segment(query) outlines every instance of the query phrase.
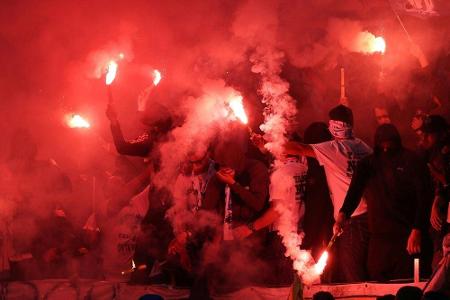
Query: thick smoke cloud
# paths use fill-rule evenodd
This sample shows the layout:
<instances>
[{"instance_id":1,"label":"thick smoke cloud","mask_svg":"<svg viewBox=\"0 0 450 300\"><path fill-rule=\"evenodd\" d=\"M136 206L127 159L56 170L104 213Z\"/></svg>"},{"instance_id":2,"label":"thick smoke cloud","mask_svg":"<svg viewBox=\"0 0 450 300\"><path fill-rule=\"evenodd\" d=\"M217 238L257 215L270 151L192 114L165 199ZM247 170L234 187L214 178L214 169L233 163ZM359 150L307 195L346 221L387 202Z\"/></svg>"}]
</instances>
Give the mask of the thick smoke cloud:
<instances>
[{"instance_id":1,"label":"thick smoke cloud","mask_svg":"<svg viewBox=\"0 0 450 300\"><path fill-rule=\"evenodd\" d=\"M146 116L156 120L162 113L174 116L179 126L159 149L162 154L162 170L157 180L160 185L173 184L181 162L194 147L206 147L229 119L225 112L230 98L242 94L252 129L260 127L270 141L268 148L278 156L285 134L292 124L298 124L301 130L310 122L325 119L327 110L338 103L339 91L339 68L345 67L349 101L355 112L357 128L364 137L371 137L371 126L358 126L358 120L371 120L373 106L381 105L398 108L397 122L407 124L417 106L428 108L425 95L432 89L428 86L411 86L410 79L414 77L419 84L422 72L416 58L411 54L409 41L394 15L387 1L335 1L329 0L307 1L191 1L187 3L179 1L69 1L5 0L0 5L0 61L4 75L0 83L0 126L4 138L9 139L18 127L28 127L38 142L38 157L55 159L62 170L67 170L76 186L84 183L79 174L101 173L111 168L115 155L104 110L108 101L103 75L106 62L123 54L116 80L111 87L122 127L128 138L142 132L143 127L136 112L139 94L152 83L151 71L158 69L164 74L160 85L151 91ZM401 15L411 37L423 50L436 74L440 72L438 59L448 53L448 18L420 19ZM387 50L384 56L363 54L355 45L356 36L366 31L386 38ZM66 114L78 113L90 120L91 128L87 130L68 129L64 122ZM90 206L89 197L74 203L74 213L82 220ZM0 143L0 160L4 161L8 155L8 143ZM7 214L14 208L6 202L0 214ZM420 101L411 103L411 94L417 94Z\"/></svg>"}]
</instances>

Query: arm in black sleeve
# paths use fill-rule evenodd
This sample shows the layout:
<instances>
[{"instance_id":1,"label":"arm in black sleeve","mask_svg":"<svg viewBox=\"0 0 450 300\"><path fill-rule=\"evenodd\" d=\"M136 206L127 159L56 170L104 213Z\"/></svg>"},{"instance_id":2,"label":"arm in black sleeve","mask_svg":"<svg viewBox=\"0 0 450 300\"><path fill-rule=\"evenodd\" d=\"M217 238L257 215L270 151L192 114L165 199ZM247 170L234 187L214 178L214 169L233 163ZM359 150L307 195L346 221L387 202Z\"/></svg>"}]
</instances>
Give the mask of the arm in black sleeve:
<instances>
[{"instance_id":1,"label":"arm in black sleeve","mask_svg":"<svg viewBox=\"0 0 450 300\"><path fill-rule=\"evenodd\" d=\"M267 197L268 196L269 178L268 169L261 163L259 162L250 168L250 185L248 190L237 182L236 182L230 187L232 191L238 195L245 205L258 212L262 210L265 206Z\"/></svg>"},{"instance_id":2,"label":"arm in black sleeve","mask_svg":"<svg viewBox=\"0 0 450 300\"><path fill-rule=\"evenodd\" d=\"M139 156L143 157L147 156L150 151L151 147L151 142L148 135L146 134L143 135L134 140L130 141L125 141L119 122L114 122L116 123L111 123L111 130L114 142L117 152L123 155Z\"/></svg>"},{"instance_id":3,"label":"arm in black sleeve","mask_svg":"<svg viewBox=\"0 0 450 300\"><path fill-rule=\"evenodd\" d=\"M342 207L339 211L345 214L349 219L358 206L364 193L365 187L370 176L370 160L370 156L363 159L359 162L355 172L352 177L350 185Z\"/></svg>"},{"instance_id":4,"label":"arm in black sleeve","mask_svg":"<svg viewBox=\"0 0 450 300\"><path fill-rule=\"evenodd\" d=\"M430 186L426 184L431 181L430 178L430 174L425 163L420 159L414 156L412 163L415 164L413 170L413 186L415 187L416 203L416 208L413 227L414 229L423 230L427 228L427 224L429 219L429 209L427 209L431 201L432 193Z\"/></svg>"}]
</instances>

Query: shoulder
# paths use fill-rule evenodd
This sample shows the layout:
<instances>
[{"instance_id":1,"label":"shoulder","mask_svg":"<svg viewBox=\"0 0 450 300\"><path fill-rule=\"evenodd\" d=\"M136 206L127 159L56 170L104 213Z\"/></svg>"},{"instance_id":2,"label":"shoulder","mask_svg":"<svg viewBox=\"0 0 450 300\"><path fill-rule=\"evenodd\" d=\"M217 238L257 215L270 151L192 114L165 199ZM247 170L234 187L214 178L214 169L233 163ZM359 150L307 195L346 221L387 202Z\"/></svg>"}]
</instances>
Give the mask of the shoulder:
<instances>
[{"instance_id":1,"label":"shoulder","mask_svg":"<svg viewBox=\"0 0 450 300\"><path fill-rule=\"evenodd\" d=\"M265 164L258 160L252 159L247 159L246 163L247 169L251 172L260 172L269 174L268 173L268 169L265 165Z\"/></svg>"},{"instance_id":2,"label":"shoulder","mask_svg":"<svg viewBox=\"0 0 450 300\"><path fill-rule=\"evenodd\" d=\"M332 141L328 141L316 144L309 144L314 151L324 152L329 151L333 149L338 149L338 145L336 141L334 140L330 140Z\"/></svg>"}]
</instances>

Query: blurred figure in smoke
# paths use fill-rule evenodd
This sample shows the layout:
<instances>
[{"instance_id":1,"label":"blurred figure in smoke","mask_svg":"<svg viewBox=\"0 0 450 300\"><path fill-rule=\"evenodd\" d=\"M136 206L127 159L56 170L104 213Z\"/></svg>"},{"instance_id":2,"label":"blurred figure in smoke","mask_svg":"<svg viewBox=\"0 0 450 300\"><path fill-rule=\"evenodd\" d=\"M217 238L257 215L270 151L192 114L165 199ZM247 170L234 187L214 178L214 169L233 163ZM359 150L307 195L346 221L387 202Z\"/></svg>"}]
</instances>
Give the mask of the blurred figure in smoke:
<instances>
[{"instance_id":1,"label":"blurred figure in smoke","mask_svg":"<svg viewBox=\"0 0 450 300\"><path fill-rule=\"evenodd\" d=\"M293 156L288 155L278 167L274 168L271 176L270 191L270 205L263 215L254 221L240 226L233 229L233 236L238 239L243 239L275 223L283 215L277 209L277 203L287 201L291 206L295 208L298 223L295 229L303 236L303 219L305 212L306 176L308 168L306 157ZM268 236L270 243L265 251L265 259L270 262L272 271L275 276L268 278L270 284L290 284L293 280L292 263L290 259L284 255L285 252L281 239L274 230ZM292 139L298 141L302 140L295 132Z\"/></svg>"},{"instance_id":2,"label":"blurred figure in smoke","mask_svg":"<svg viewBox=\"0 0 450 300\"><path fill-rule=\"evenodd\" d=\"M143 134L136 139L131 141L126 141L123 136L114 107L110 102L107 109L106 114L111 124L111 130L117 151L121 154L126 155L146 157L149 162L148 169L136 178L135 183L128 187L124 194L128 194L130 197L141 191L138 187L142 188L150 184L148 195L149 202L148 206L148 210L142 221L140 234L137 238L134 259L136 265L144 265L147 267L132 273L132 282L139 283L148 283L151 275L159 275L154 278L154 283L166 282L169 280L165 274L161 274L159 265L166 262L167 250L168 244L173 238L173 234L171 226L169 222L165 217L167 211L171 205L171 201L170 192L165 188L159 188L150 182L150 177L159 171L160 165L160 154L158 150L157 144L162 142L167 138L168 134L173 128L173 122L167 110L163 106L153 105L152 110L148 109L142 115L141 122L148 126L147 132ZM140 95L146 99L139 99L139 107L145 107L149 94Z\"/></svg>"},{"instance_id":3,"label":"blurred figure in smoke","mask_svg":"<svg viewBox=\"0 0 450 300\"><path fill-rule=\"evenodd\" d=\"M387 109L383 107L375 107L374 110L374 112L376 119L378 125L386 124L390 124L391 122Z\"/></svg>"},{"instance_id":4,"label":"blurred figure in smoke","mask_svg":"<svg viewBox=\"0 0 450 300\"><path fill-rule=\"evenodd\" d=\"M302 249L311 249L314 257L318 258L331 236L333 220L332 205L324 171L314 158L310 158L294 156L288 156L283 167L279 167L278 171L291 173L294 178L295 185L292 189L296 191L295 198L290 200L299 202L299 219L298 230L305 233L305 237L302 243ZM259 218L253 222L234 229L235 238L242 239L247 237L253 233L252 229L256 231L271 225L280 217L272 204L269 209ZM309 125L305 131L305 137L304 142L310 144L319 143L331 140L332 138L325 123L316 122ZM277 267L280 267L282 261L287 260L287 267L280 272L275 272L278 277L284 277L279 274L284 274L290 278L290 282L292 281L291 274L292 267L289 259L284 258L284 251L282 250L281 241L279 240L272 243L280 245L277 249L273 248L269 251L278 252L271 255L279 254L278 258ZM277 188L273 186L270 193L272 198L277 196ZM285 195L286 191L279 191L280 187L278 189L278 195ZM295 137L291 140L300 141L300 137ZM321 214L320 218L316 217Z\"/></svg>"},{"instance_id":5,"label":"blurred figure in smoke","mask_svg":"<svg viewBox=\"0 0 450 300\"><path fill-rule=\"evenodd\" d=\"M1 196L14 202L14 209L8 217L11 221L8 227L11 233L14 254L9 257L10 261L14 264L13 276L19 279L34 277L41 278L47 276L60 276L67 275L66 260L76 252L76 248L72 248L75 242L75 234L72 226L67 218L64 208L65 203L72 190L71 182L68 178L59 168L53 160L41 161L36 159L38 150L37 143L29 132L23 128L14 133L11 142L9 159L5 162L3 170L9 175L1 177ZM32 274L32 265L37 262L47 266L47 270L41 269ZM41 240L45 240L49 243L36 242ZM53 239L44 238L52 235ZM26 263L30 266L22 268ZM59 272L55 270L61 268Z\"/></svg>"},{"instance_id":6,"label":"blurred figure in smoke","mask_svg":"<svg viewBox=\"0 0 450 300\"><path fill-rule=\"evenodd\" d=\"M198 234L204 230L203 217L203 207L206 197L211 197L211 191L217 188L218 181L213 178L216 172L215 167L215 163L211 158L210 147L200 146L193 144L194 149L188 153L187 159L182 168L181 172L176 181L174 189L174 206L167 212L167 216L172 222L175 237L171 242L169 246L169 254L174 263L179 263L187 272L192 272L192 264L191 259L197 260L191 252L195 246L195 239L199 238ZM207 227L215 224L206 223ZM187 274L184 274L184 279L187 279Z\"/></svg>"},{"instance_id":7,"label":"blurred figure in smoke","mask_svg":"<svg viewBox=\"0 0 450 300\"><path fill-rule=\"evenodd\" d=\"M436 115L431 115L424 119L421 129L424 135L423 147L428 151L428 166L433 177L434 185L434 199L431 214L431 224L434 230L433 238L434 242L434 254L433 263L434 267L439 262L442 257L442 252L441 248L443 237L449 233L450 211L449 205L450 197L450 191L449 187L450 179L450 144L449 127L446 121L442 116Z\"/></svg>"},{"instance_id":8,"label":"blurred figure in smoke","mask_svg":"<svg viewBox=\"0 0 450 300\"><path fill-rule=\"evenodd\" d=\"M359 160L368 155L372 152L371 148L359 139L353 136L353 113L347 106L339 105L329 111L329 129L334 139L331 141L310 145L293 142L288 142L285 146L285 153L293 155L303 155L317 159L320 165L324 167L334 207L334 217L336 221L339 215L339 210L342 205L355 169ZM337 244L338 270L344 282L351 282L364 281L367 277L365 265L366 263L368 239L367 224L367 208L366 201L363 199L360 204L351 217L351 222L347 223L341 236Z\"/></svg>"},{"instance_id":9,"label":"blurred figure in smoke","mask_svg":"<svg viewBox=\"0 0 450 300\"><path fill-rule=\"evenodd\" d=\"M234 132L218 142L214 150L214 158L217 170L211 180L209 194L205 198L201 209L218 214L218 220L222 219L222 224L216 223L217 229L209 233L215 236L203 238L201 254L203 252L201 272L197 272L191 294L191 299L208 299L209 289L227 291L231 289L237 289L248 284L259 280L264 274L260 257L265 236L265 232L261 231L257 233L250 238L243 241L233 240L232 228L249 223L257 219L268 205L269 172L262 162L245 157L247 146L242 136L237 137Z\"/></svg>"},{"instance_id":10,"label":"blurred figure in smoke","mask_svg":"<svg viewBox=\"0 0 450 300\"><path fill-rule=\"evenodd\" d=\"M426 232L427 226L427 210L428 196L426 183L428 174L425 163L419 159L415 153L403 147L400 135L394 125L388 124L382 124L376 131L374 144L375 148L374 153L361 160L354 174L345 200L335 224L334 232L339 232L343 230L346 220L348 220L359 204L363 195L367 201L368 220L370 236L367 263L370 280L381 281L396 279L412 278L413 272L413 255L419 254L423 248L422 243L422 233Z\"/></svg>"}]
</instances>

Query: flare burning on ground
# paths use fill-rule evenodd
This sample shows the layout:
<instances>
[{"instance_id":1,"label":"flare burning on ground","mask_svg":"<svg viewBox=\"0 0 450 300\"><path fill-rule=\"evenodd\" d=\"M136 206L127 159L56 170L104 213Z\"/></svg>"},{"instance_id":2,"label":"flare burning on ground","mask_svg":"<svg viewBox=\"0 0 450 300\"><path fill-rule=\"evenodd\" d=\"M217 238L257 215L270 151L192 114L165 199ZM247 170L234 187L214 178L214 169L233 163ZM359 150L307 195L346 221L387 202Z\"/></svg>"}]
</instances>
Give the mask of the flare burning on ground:
<instances>
[{"instance_id":1,"label":"flare burning on ground","mask_svg":"<svg viewBox=\"0 0 450 300\"><path fill-rule=\"evenodd\" d=\"M67 126L70 128L88 128L90 127L90 123L88 121L78 114L73 114L66 117L67 121Z\"/></svg>"}]
</instances>

